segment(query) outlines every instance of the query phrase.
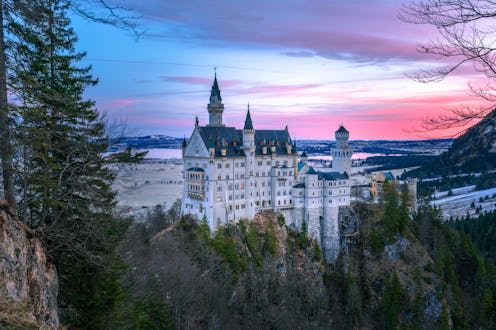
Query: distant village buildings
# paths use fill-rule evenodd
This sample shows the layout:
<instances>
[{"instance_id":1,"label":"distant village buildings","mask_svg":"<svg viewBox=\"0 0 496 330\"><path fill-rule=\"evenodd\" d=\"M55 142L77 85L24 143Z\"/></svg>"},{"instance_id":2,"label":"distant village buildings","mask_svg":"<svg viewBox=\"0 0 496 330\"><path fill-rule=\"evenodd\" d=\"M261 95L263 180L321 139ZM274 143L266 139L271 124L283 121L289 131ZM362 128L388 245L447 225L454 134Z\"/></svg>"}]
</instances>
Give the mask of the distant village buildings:
<instances>
[{"instance_id":1,"label":"distant village buildings","mask_svg":"<svg viewBox=\"0 0 496 330\"><path fill-rule=\"evenodd\" d=\"M382 198L384 181L388 181L400 194L403 184L407 186L409 197L409 204L408 206L410 210L415 210L417 206L417 185L418 181L415 177L407 180L402 180L396 179L392 173L390 171L386 172L378 172L372 175L371 184L369 190L374 200L374 201L378 201Z\"/></svg>"},{"instance_id":2,"label":"distant village buildings","mask_svg":"<svg viewBox=\"0 0 496 330\"><path fill-rule=\"evenodd\" d=\"M201 126L197 118L190 139L183 143L184 177L182 205L182 213L196 215L199 219L206 218L211 228L246 218L252 219L257 212L265 210L272 210L284 215L287 224L300 230L305 221L309 237L318 240L328 260L332 263L338 255L340 247L339 220L343 215L343 209L350 205L350 181L352 149L348 146L349 132L341 125L335 133L336 145L330 152L333 157L332 170L328 172L320 172L308 165L305 152L298 158L296 141L292 140L287 126L281 130L257 130L248 107L243 128L227 127L223 124L222 118L224 107L216 76L211 89L210 101L208 105L209 121L207 125Z\"/></svg>"}]
</instances>

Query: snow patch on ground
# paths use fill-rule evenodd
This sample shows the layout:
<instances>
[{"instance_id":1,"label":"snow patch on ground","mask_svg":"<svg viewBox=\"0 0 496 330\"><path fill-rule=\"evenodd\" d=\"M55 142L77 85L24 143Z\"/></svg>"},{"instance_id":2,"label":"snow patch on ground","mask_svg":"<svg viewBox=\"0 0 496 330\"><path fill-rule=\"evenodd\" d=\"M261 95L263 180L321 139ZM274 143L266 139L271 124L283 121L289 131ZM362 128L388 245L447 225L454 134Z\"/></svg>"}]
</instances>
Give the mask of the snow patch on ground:
<instances>
[{"instance_id":1,"label":"snow patch on ground","mask_svg":"<svg viewBox=\"0 0 496 330\"><path fill-rule=\"evenodd\" d=\"M464 187L452 189L453 196L449 196L447 191L434 193L433 197L438 199L430 201L431 205L439 206L442 211L443 217L447 219L451 217L455 218L458 217L466 217L467 213L471 217L476 217L480 213L493 211L496 210L496 187L483 190L475 191L475 186L468 186ZM480 208L479 213L477 212L477 208ZM476 207L471 207L472 203Z\"/></svg>"},{"instance_id":2,"label":"snow patch on ground","mask_svg":"<svg viewBox=\"0 0 496 330\"><path fill-rule=\"evenodd\" d=\"M122 167L117 170L117 177L113 187L117 192L118 205L123 207L133 214L138 212L143 209L153 207L160 203L166 209L170 208L176 199L181 198L183 186L183 179L182 175L183 165L179 164L163 163L145 162Z\"/></svg>"}]
</instances>

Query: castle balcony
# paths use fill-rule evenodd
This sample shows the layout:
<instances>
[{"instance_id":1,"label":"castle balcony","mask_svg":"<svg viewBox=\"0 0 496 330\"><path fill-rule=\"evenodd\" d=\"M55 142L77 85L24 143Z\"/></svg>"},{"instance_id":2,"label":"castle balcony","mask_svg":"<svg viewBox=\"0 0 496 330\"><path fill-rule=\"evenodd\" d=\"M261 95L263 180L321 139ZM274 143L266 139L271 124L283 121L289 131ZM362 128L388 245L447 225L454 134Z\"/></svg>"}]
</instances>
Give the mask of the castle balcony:
<instances>
[{"instance_id":1,"label":"castle balcony","mask_svg":"<svg viewBox=\"0 0 496 330\"><path fill-rule=\"evenodd\" d=\"M188 197L192 199L200 200L204 200L205 198L205 194L202 192L197 192L189 191L191 192L187 192Z\"/></svg>"},{"instance_id":2,"label":"castle balcony","mask_svg":"<svg viewBox=\"0 0 496 330\"><path fill-rule=\"evenodd\" d=\"M293 205L288 205L284 206L279 206L275 208L275 211L279 211L292 210L294 209Z\"/></svg>"},{"instance_id":3,"label":"castle balcony","mask_svg":"<svg viewBox=\"0 0 496 330\"><path fill-rule=\"evenodd\" d=\"M189 181L205 181L205 170L201 168L195 167L191 167L193 168L188 168L186 171L186 179Z\"/></svg>"}]
</instances>

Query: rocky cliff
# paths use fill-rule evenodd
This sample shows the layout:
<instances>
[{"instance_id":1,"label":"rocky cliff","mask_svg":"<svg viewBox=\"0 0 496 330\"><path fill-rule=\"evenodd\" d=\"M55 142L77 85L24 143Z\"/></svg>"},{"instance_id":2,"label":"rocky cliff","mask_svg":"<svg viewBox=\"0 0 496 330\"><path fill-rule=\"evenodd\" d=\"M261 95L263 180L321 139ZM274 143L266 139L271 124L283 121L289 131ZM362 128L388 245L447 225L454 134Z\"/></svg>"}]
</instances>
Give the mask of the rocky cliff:
<instances>
[{"instance_id":1,"label":"rocky cliff","mask_svg":"<svg viewBox=\"0 0 496 330\"><path fill-rule=\"evenodd\" d=\"M17 221L5 201L0 201L0 328L15 329L57 329L59 325L57 310L57 293L58 285L56 269L48 260L40 241L35 236L33 231L21 222Z\"/></svg>"}]
</instances>

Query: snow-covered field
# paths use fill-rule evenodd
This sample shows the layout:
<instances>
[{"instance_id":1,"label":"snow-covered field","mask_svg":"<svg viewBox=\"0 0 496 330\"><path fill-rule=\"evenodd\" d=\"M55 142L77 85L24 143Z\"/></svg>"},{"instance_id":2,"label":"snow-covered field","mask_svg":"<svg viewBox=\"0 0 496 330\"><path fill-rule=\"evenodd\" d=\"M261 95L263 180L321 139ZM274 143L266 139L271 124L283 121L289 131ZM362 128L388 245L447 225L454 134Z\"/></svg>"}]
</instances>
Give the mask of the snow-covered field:
<instances>
[{"instance_id":1,"label":"snow-covered field","mask_svg":"<svg viewBox=\"0 0 496 330\"><path fill-rule=\"evenodd\" d=\"M434 194L435 200L431 201L431 204L438 206L441 208L443 215L447 220L450 217L456 218L457 217L466 217L467 214L472 217L476 217L478 215L477 208L479 208L479 213L487 212L496 210L496 187L484 190L474 191L475 186L467 186L464 187L452 189L452 196L448 196L448 191L440 192ZM472 203L474 207L471 207Z\"/></svg>"},{"instance_id":2,"label":"snow-covered field","mask_svg":"<svg viewBox=\"0 0 496 330\"><path fill-rule=\"evenodd\" d=\"M117 191L117 197L119 205L128 208L131 213L160 204L167 210L177 198L181 198L182 192L182 174L183 166L179 162L167 164L165 160L161 162L147 162L125 166L118 170L118 176L113 188ZM448 196L449 191L437 192L433 195L434 200L430 203L440 207L445 218L465 217L468 213L471 217L477 216L476 209L481 209L479 212L496 210L496 187L484 190L474 191L475 185L452 189L452 196ZM365 176L355 172L352 178L353 184L366 184L370 182L370 175ZM392 175L400 175L404 170L395 170ZM471 207L472 202L475 207Z\"/></svg>"},{"instance_id":3,"label":"snow-covered field","mask_svg":"<svg viewBox=\"0 0 496 330\"><path fill-rule=\"evenodd\" d=\"M178 164L144 162L144 163L128 165L118 170L118 173L114 188L117 192L117 199L120 206L128 207L130 211L151 207L159 204L168 209L176 199L181 198L182 192L182 174L183 166Z\"/></svg>"}]
</instances>

